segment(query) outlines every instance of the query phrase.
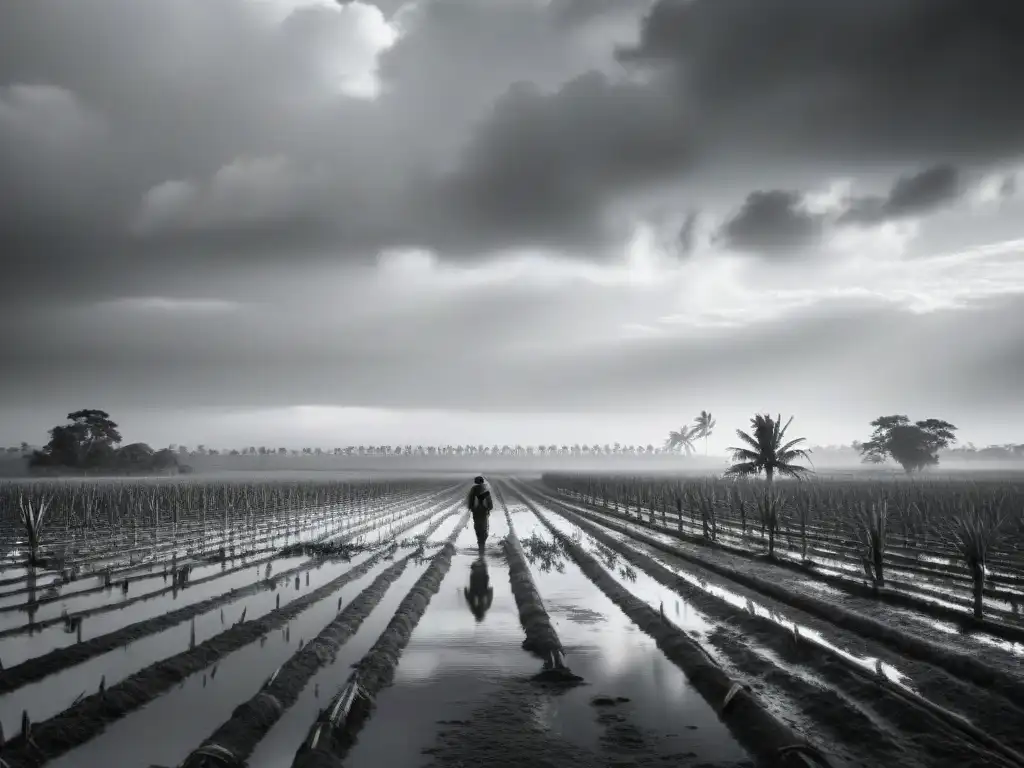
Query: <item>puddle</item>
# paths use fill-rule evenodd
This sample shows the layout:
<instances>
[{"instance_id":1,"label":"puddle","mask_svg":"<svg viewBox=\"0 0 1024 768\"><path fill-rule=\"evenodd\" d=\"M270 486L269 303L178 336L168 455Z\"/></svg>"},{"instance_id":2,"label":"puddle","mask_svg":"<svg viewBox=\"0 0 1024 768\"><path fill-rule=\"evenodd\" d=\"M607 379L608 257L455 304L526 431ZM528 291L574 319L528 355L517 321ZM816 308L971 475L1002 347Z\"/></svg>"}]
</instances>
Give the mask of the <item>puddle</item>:
<instances>
[{"instance_id":1,"label":"puddle","mask_svg":"<svg viewBox=\"0 0 1024 768\"><path fill-rule=\"evenodd\" d=\"M94 694L102 677L109 687L155 662L189 649L193 641L198 644L224 631L240 619L244 610L246 620L258 619L277 608L279 598L282 607L318 588L368 559L370 553L354 556L350 562L327 563L312 567L299 577L297 589L294 577L275 580L276 589L263 591L195 617L195 621L183 622L162 632L148 636L0 697L0 721L6 733L14 733L20 727L21 709L27 709L34 722L42 721L69 707L80 693Z\"/></svg>"},{"instance_id":2,"label":"puddle","mask_svg":"<svg viewBox=\"0 0 1024 768\"><path fill-rule=\"evenodd\" d=\"M54 768L78 768L84 765L107 765L113 762L124 765L177 765L217 727L230 717L236 707L253 696L272 673L301 647L301 643L311 641L337 615L339 595L345 603L352 599L391 563L387 561L376 566L367 574L347 584L335 593L309 607L283 628L271 631L265 637L230 654L209 669L192 675L145 707L108 726L99 736L51 763Z\"/></svg>"},{"instance_id":3,"label":"puddle","mask_svg":"<svg viewBox=\"0 0 1024 768\"><path fill-rule=\"evenodd\" d=\"M656 610L660 611L676 626L690 634L705 634L713 629L715 625L689 604L680 596L645 573L636 569L612 549L600 543L569 521L553 512L542 510L547 513L548 520L562 533L574 540L589 554L594 557L621 586Z\"/></svg>"},{"instance_id":4,"label":"puddle","mask_svg":"<svg viewBox=\"0 0 1024 768\"><path fill-rule=\"evenodd\" d=\"M555 563L547 571L530 562L533 578L566 651L566 664L589 684L552 696L537 717L546 729L588 750L605 750L606 725L598 721L598 713L590 700L597 695L628 698L623 714L643 727L644 739L650 738L649 750L656 753L696 753L695 760L714 762L740 761L749 758L718 718L712 707L691 686L685 674L662 654L652 639L645 634L579 570L576 565L559 552L561 573ZM519 538L536 536L552 552L560 549L534 514L521 504L507 504ZM680 597L680 624L699 629L708 626L693 610L684 613ZM658 591L646 581L641 586L647 599L662 601ZM577 621L576 609L584 605L589 616L587 621ZM666 613L671 616L676 606L666 600ZM538 559L524 546L528 561ZM626 579L624 583L631 590L635 583Z\"/></svg>"},{"instance_id":5,"label":"puddle","mask_svg":"<svg viewBox=\"0 0 1024 768\"><path fill-rule=\"evenodd\" d=\"M143 600L109 612L81 618L81 639L86 640L177 609L181 607L201 602L235 588L248 585L265 578L265 563L201 584L187 586L176 594L170 593ZM69 646L77 642L77 634L65 632L64 626L59 624L31 634L20 634L0 639L0 659L8 667L56 648ZM426 509L413 513L402 513L394 522L374 529L360 528L369 532L354 539L368 544L391 537L395 528L402 525L407 518L425 514ZM273 571L279 573L312 561L303 554L273 560ZM437 504L438 514L450 506ZM375 521L365 525L374 525Z\"/></svg>"},{"instance_id":6,"label":"puddle","mask_svg":"<svg viewBox=\"0 0 1024 768\"><path fill-rule=\"evenodd\" d=\"M231 589L251 584L263 578L260 566L253 566L220 579L197 585L189 586L178 592L177 596L170 593L134 603L112 611L81 618L82 640L108 633L134 623L159 616L184 606L201 602ZM0 642L0 657L6 666L11 666L54 649L71 645L77 642L77 634L65 632L64 626L59 624L31 634L21 634L4 638ZM280 571L293 568L307 561L305 556L276 559L274 568Z\"/></svg>"},{"instance_id":7,"label":"puddle","mask_svg":"<svg viewBox=\"0 0 1024 768\"><path fill-rule=\"evenodd\" d=\"M188 649L194 642L198 644L223 631L240 618L244 610L247 620L260 618L278 607L278 597L281 607L329 582L369 558L371 553L354 556L349 562L331 562L315 566L308 571L309 581L302 575L297 590L293 578L283 578L277 581L277 589L264 591L195 617L195 622L184 622L159 633L141 639L0 697L0 724L6 733L15 733L20 726L22 710L27 708L33 721L38 722L53 716L71 705L79 692L94 693L103 677L109 687L153 663ZM340 596L349 598L358 593L351 582L340 590ZM436 517L409 530L408 535L415 536L429 526ZM389 589L384 599L393 592Z\"/></svg>"},{"instance_id":8,"label":"puddle","mask_svg":"<svg viewBox=\"0 0 1024 768\"><path fill-rule=\"evenodd\" d=\"M422 762L421 751L434 743L440 721L464 720L493 693L504 679L530 677L539 671L543 662L520 648L524 637L499 541L508 533L503 515L492 514L485 554L481 562L471 521L459 535L449 572L424 613L400 659L393 685L380 693L373 717L367 722L345 762L347 766L375 768L380 765L411 766ZM402 723L403 739L394 739L395 723Z\"/></svg>"},{"instance_id":9,"label":"puddle","mask_svg":"<svg viewBox=\"0 0 1024 768\"><path fill-rule=\"evenodd\" d=\"M118 608L118 603L137 596L130 585L127 597L116 587L79 598L47 604L20 615L14 627L24 627L30 621L39 622L58 617L65 608L72 613L90 608L110 606L112 612L82 617L83 640L181 607L203 601L219 594L251 584L265 562L249 567L203 584L189 585L176 593L154 594L152 598ZM0 656L7 667L54 648L63 647L76 642L75 635L67 636L61 625L36 632L33 636L15 635L0 639ZM403 520L423 514L427 510L421 509L415 512L404 511L356 525L336 538L351 538L353 544L373 545L386 539L395 526ZM274 570L287 570L307 561L305 554L272 559ZM237 563L242 564L243 558L210 566L214 571L230 569ZM42 635L53 638L50 644L39 644ZM129 621L121 621L126 614L132 616Z\"/></svg>"},{"instance_id":10,"label":"puddle","mask_svg":"<svg viewBox=\"0 0 1024 768\"><path fill-rule=\"evenodd\" d=\"M970 582L962 579L943 579L941 574L914 572L902 563L887 563L888 582L891 589L909 596L956 610L966 615L970 614L971 591ZM865 582L861 565L851 560L823 555L829 550L816 547L810 554L819 572L860 584ZM626 525L633 525L648 534L678 545L679 540L662 531L648 526L649 515L645 509L641 524L634 518L628 522L607 516L578 500L565 500L557 494L553 496L574 511L595 515ZM751 534L744 538L739 532L730 530L730 523L719 522L717 541L755 552L757 548L750 545L755 542L764 544L767 539L761 539L756 524L750 527ZM783 530L776 536L776 556L789 562L800 563L799 544L794 532L792 544ZM1018 615L1013 612L1013 605L1007 600L986 598L986 607L999 613L1002 620L1015 621ZM954 558L914 554L919 560L956 568L963 565ZM682 529L686 534L702 536L702 527L684 519ZM677 518L670 512L667 524L661 524L660 512L655 514L656 525L675 528ZM1016 593L1021 589L1011 584L1000 584L1000 590ZM955 596L960 602L935 598L935 593ZM950 573L952 577L965 574ZM1004 571L1000 574L1014 576Z\"/></svg>"},{"instance_id":11,"label":"puddle","mask_svg":"<svg viewBox=\"0 0 1024 768\"><path fill-rule=\"evenodd\" d=\"M797 625L777 612L756 601L708 581L667 560L665 555L654 549L645 547L624 534L608 529L606 534L638 553L648 555L679 578L711 595L751 614L768 619L792 633L798 633L801 637L845 658L871 673L881 673L888 679L909 689L905 682L905 675L895 668L875 657L860 656L833 644L817 631L802 625ZM585 536L578 527L560 517L560 528L575 529L580 536ZM556 512L548 511L551 518L558 517Z\"/></svg>"},{"instance_id":12,"label":"puddle","mask_svg":"<svg viewBox=\"0 0 1024 768\"><path fill-rule=\"evenodd\" d=\"M436 543L443 544L455 529L459 522L462 516L460 510L460 514L455 515L451 518L440 525L436 531L430 536L430 543Z\"/></svg>"},{"instance_id":13,"label":"puddle","mask_svg":"<svg viewBox=\"0 0 1024 768\"><path fill-rule=\"evenodd\" d=\"M323 707L327 706L347 680L352 671L351 667L368 652L392 618L395 610L427 566L426 561L419 565L412 561L400 578L391 585L381 601L364 621L356 635L340 648L334 662L322 668L308 683L297 700L258 744L247 764L250 768L280 768L290 765L296 751Z\"/></svg>"}]
</instances>

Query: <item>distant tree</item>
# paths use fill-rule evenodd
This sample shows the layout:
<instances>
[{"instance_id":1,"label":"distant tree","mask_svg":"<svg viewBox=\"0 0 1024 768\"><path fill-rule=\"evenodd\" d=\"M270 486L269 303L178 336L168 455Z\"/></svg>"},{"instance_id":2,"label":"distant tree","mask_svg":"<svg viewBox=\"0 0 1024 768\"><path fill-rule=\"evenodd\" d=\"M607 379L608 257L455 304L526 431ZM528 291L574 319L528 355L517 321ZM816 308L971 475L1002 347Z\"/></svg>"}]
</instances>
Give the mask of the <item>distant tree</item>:
<instances>
[{"instance_id":1,"label":"distant tree","mask_svg":"<svg viewBox=\"0 0 1024 768\"><path fill-rule=\"evenodd\" d=\"M152 468L156 470L167 470L180 467L173 451L168 448L156 451L153 455L152 460Z\"/></svg>"},{"instance_id":2,"label":"distant tree","mask_svg":"<svg viewBox=\"0 0 1024 768\"><path fill-rule=\"evenodd\" d=\"M711 413L707 411L703 410L696 418L694 423L696 432L695 437L699 439L703 438L705 445L705 455L707 455L707 441L709 437L713 432L716 422Z\"/></svg>"},{"instance_id":3,"label":"distant tree","mask_svg":"<svg viewBox=\"0 0 1024 768\"><path fill-rule=\"evenodd\" d=\"M51 439L43 449L33 453L31 462L33 466L57 466L73 468L100 466L109 463L121 438L117 425L104 410L85 409L68 414L69 423L55 427L49 431Z\"/></svg>"},{"instance_id":4,"label":"distant tree","mask_svg":"<svg viewBox=\"0 0 1024 768\"><path fill-rule=\"evenodd\" d=\"M677 431L670 431L669 436L665 442L665 448L671 452L684 453L688 456L694 452L694 447L693 442L697 435L696 430L684 425Z\"/></svg>"},{"instance_id":5,"label":"distant tree","mask_svg":"<svg viewBox=\"0 0 1024 768\"><path fill-rule=\"evenodd\" d=\"M947 448L956 441L955 432L957 427L945 421L937 419L928 419L911 423L906 415L892 415L877 418L870 424L875 428L871 439L860 446L864 462L879 463L890 457L899 464L908 475L939 463L938 452Z\"/></svg>"},{"instance_id":6,"label":"distant tree","mask_svg":"<svg viewBox=\"0 0 1024 768\"><path fill-rule=\"evenodd\" d=\"M787 441L785 434L794 417L781 426L781 415L774 419L767 414L757 414L751 420L752 429L750 434L737 429L736 434L745 445L741 447L731 447L733 464L726 474L732 476L746 476L757 475L764 471L767 482L771 483L776 473L784 476L799 477L810 470L793 463L798 458L809 459L809 450L795 447L806 441L802 437Z\"/></svg>"},{"instance_id":7,"label":"distant tree","mask_svg":"<svg viewBox=\"0 0 1024 768\"><path fill-rule=\"evenodd\" d=\"M141 471L153 468L154 462L154 452L150 446L144 443L132 443L121 448L117 451L115 461L118 466L122 468L137 471Z\"/></svg>"}]
</instances>

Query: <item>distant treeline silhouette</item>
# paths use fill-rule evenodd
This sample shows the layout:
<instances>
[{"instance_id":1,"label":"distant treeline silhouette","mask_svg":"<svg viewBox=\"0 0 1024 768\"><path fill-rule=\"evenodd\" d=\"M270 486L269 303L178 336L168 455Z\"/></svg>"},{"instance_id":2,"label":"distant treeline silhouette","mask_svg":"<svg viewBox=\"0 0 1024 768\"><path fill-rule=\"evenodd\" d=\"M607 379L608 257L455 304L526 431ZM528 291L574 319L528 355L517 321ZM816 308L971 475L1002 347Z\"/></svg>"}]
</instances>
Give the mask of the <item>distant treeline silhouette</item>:
<instances>
[{"instance_id":1,"label":"distant treeline silhouette","mask_svg":"<svg viewBox=\"0 0 1024 768\"><path fill-rule=\"evenodd\" d=\"M68 423L50 429L50 442L36 451L25 442L5 450L12 458L27 458L32 470L47 472L174 473L191 471L188 460L203 468L232 468L234 459L249 457L244 468L298 468L315 463L317 469L336 465L332 459L421 459L432 466L479 462L517 466L556 460L573 464L590 461L640 463L648 460L660 467L680 466L676 462L695 453L694 442L703 439L707 454L707 440L717 423L709 412L701 411L692 424L670 432L663 445L623 443L585 444L541 444L349 445L330 448L250 446L225 449L207 448L203 443L193 448L175 444L156 450L143 442L122 446L118 426L104 410L86 409L68 414ZM751 432L736 431L742 445L726 449L732 460L731 473L749 475L788 473L787 465L794 457L834 464L897 462L909 474L937 464L944 458L956 462L1024 462L1024 444L994 445L979 449L972 444L953 449L956 426L935 418L912 423L903 415L883 416L870 423L875 430L868 442L795 448L804 438L783 439L788 423L763 413L751 418ZM793 465L797 474L807 471L798 465ZM708 465L702 456L693 463ZM348 465L359 462L345 461L336 463Z\"/></svg>"}]
</instances>

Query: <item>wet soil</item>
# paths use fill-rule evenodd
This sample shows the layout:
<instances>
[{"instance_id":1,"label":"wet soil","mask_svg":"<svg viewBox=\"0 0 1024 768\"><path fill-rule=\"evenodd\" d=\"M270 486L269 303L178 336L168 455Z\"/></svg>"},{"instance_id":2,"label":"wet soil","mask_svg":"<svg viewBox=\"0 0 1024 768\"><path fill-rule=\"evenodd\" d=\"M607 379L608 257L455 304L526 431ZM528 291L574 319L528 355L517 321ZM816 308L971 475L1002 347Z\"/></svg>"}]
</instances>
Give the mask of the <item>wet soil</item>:
<instances>
[{"instance_id":1,"label":"wet soil","mask_svg":"<svg viewBox=\"0 0 1024 768\"><path fill-rule=\"evenodd\" d=\"M102 693L94 694L52 719L33 727L31 744L19 737L11 740L0 753L12 768L35 766L54 759L91 740L108 724L152 702L174 685L184 683L187 678L210 667L225 656L256 642L274 629L285 631L285 642L292 642L286 624L308 608L353 580L361 578L380 563L378 558L371 558L345 575L259 620L244 622L196 647L151 666ZM82 765L73 761L67 765Z\"/></svg>"},{"instance_id":2,"label":"wet soil","mask_svg":"<svg viewBox=\"0 0 1024 768\"><path fill-rule=\"evenodd\" d=\"M1001 673L1019 681L1024 687L1024 645L1005 641L980 633L957 631L953 633L941 630L942 622L910 609L893 607L868 598L853 596L840 589L827 591L827 604L855 616L861 616L914 640L938 647L952 655L981 659ZM791 572L763 559L750 559L691 544L643 526L632 525L600 513L587 511L587 518L594 522L606 522L634 530L677 550L679 554L694 559L686 563L687 568L700 568L697 560L764 581L798 598L802 596L813 598L823 594L822 585L812 577ZM557 505L558 500L543 492L539 497ZM659 551L639 541L638 546L649 552ZM708 579L721 579L709 571L703 570ZM623 534L613 533L621 538Z\"/></svg>"},{"instance_id":3,"label":"wet soil","mask_svg":"<svg viewBox=\"0 0 1024 768\"><path fill-rule=\"evenodd\" d=\"M892 650L849 633L700 570L693 565L609 531L608 535L679 575L674 589L711 617L723 623L706 637L733 667L771 685L758 691L774 697L774 708L784 717L797 717L808 731L827 734L856 753L856 745L871 745L876 760L926 766L1001 764L982 757L955 734L946 740L950 726L882 693L867 681L804 642L794 641L794 636L779 623L798 624L805 635L816 633L826 638L830 644L863 661L865 671L881 664L890 678L901 682L935 703L962 714L1003 743L1020 751L1024 745L1015 724L1024 720L1024 714L1000 696L951 677L943 670L908 660ZM851 732L848 727L858 722L862 723Z\"/></svg>"}]
</instances>

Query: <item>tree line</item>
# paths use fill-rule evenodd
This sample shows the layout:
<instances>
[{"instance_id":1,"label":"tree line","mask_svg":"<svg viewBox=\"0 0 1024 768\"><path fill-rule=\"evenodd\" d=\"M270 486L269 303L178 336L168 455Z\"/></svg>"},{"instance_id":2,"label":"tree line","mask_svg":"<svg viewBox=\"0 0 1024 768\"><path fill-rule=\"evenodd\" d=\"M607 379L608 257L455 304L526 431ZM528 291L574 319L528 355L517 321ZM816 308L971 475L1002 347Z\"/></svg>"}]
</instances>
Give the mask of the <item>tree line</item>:
<instances>
[{"instance_id":1,"label":"tree line","mask_svg":"<svg viewBox=\"0 0 1024 768\"><path fill-rule=\"evenodd\" d=\"M697 451L696 444L702 440L707 455L707 442L717 424L711 413L702 410L691 423L671 431L662 445L607 444L491 445L366 445L338 447L328 450L309 447L300 450L281 447L251 446L223 451L199 445L194 449L176 445L156 450L143 442L123 445L119 427L104 410L86 409L68 414L67 423L49 429L50 440L42 449L31 451L26 443L7 451L28 455L30 466L37 469L130 472L190 471L184 459L197 456L338 456L379 457L402 456L455 457L550 457L692 455ZM937 418L913 422L905 415L881 416L870 423L874 431L866 442L854 441L849 448L869 464L893 461L910 474L938 464L941 452L949 455L958 427ZM770 480L777 476L801 477L812 470L796 462L809 460L815 448L806 447L806 438L786 438L792 417L783 424L781 417L758 413L751 419L749 432L735 430L741 444L727 448L733 463L726 474L737 476L763 475ZM994 456L992 449L978 451L971 446L951 451L957 455ZM1024 445L1000 447L1003 454L1024 458Z\"/></svg>"}]
</instances>

